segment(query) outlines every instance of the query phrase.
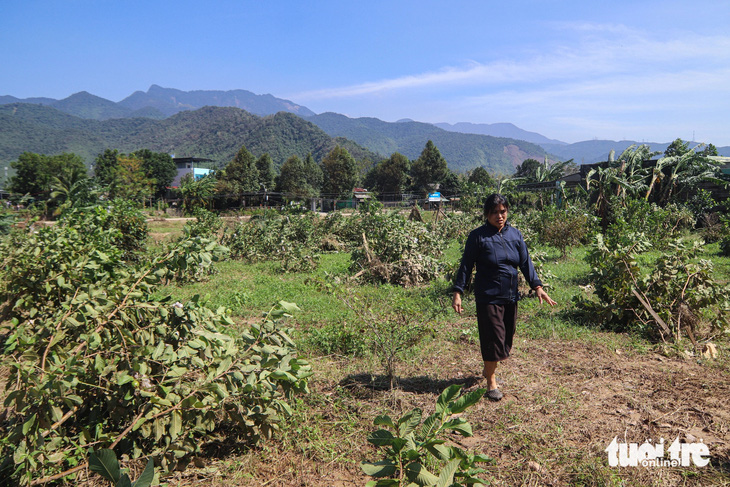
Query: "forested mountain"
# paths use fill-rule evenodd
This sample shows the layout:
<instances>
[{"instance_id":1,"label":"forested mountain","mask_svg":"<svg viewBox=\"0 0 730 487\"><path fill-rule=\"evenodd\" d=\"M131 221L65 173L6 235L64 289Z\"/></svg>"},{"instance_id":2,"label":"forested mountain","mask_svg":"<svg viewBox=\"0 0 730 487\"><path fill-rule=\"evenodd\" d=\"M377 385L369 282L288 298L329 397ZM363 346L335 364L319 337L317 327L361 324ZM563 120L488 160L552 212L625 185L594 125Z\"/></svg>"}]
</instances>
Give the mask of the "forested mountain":
<instances>
[{"instance_id":1,"label":"forested mountain","mask_svg":"<svg viewBox=\"0 0 730 487\"><path fill-rule=\"evenodd\" d=\"M447 131L503 137L526 141L541 145L548 144L566 145L566 143L556 140L548 138L538 133L524 130L511 123L478 124L466 122L460 122L455 124L443 123L436 123L434 125Z\"/></svg>"},{"instance_id":2,"label":"forested mountain","mask_svg":"<svg viewBox=\"0 0 730 487\"><path fill-rule=\"evenodd\" d=\"M8 95L0 96L0 105L16 103L31 103L51 106L71 115L98 120L104 120L112 118L127 118L144 117L160 119L176 114L182 111L193 110L206 106L235 107L243 109L251 113L262 116L274 114L282 111L304 116L315 115L312 111L291 101L277 98L271 95L258 95L245 90L222 91L218 90L197 90L188 92L152 85L147 92L139 91L116 103L83 91L72 95L62 100L47 98L36 98L20 99Z\"/></svg>"},{"instance_id":3,"label":"forested mountain","mask_svg":"<svg viewBox=\"0 0 730 487\"><path fill-rule=\"evenodd\" d=\"M260 117L237 108L207 107L193 111L185 111L163 120L141 118L98 121L72 116L48 106L25 104L0 105L0 165L13 161L24 151L51 155L66 152L73 152L81 156L89 163L106 148L118 149L122 152L131 152L144 148L159 152L173 153L177 156L207 157L223 166L233 158L243 144L256 156L268 152L278 167L293 154L303 158L310 152L318 161L337 145L345 148L357 159L379 160L378 155L348 140L331 137L311 123L290 113L281 113L264 117Z\"/></svg>"},{"instance_id":4,"label":"forested mountain","mask_svg":"<svg viewBox=\"0 0 730 487\"><path fill-rule=\"evenodd\" d=\"M343 115L332 113L326 113L307 118L330 135L345 137L369 149L387 156L397 151L411 159L417 158L428 140L432 140L447 161L450 169L459 172L483 166L495 174L512 174L516 166L528 158L544 159L545 149L535 144L513 139L445 131L431 124L408 121L389 123L373 118L349 118Z\"/></svg>"},{"instance_id":5,"label":"forested mountain","mask_svg":"<svg viewBox=\"0 0 730 487\"><path fill-rule=\"evenodd\" d=\"M291 101L277 98L269 94L258 95L246 90L232 90L228 91L212 90L196 90L187 92L179 90L152 85L147 92L138 91L121 101L119 105L134 110L149 107L155 108L167 116L186 110L192 110L206 106L229 107L241 108L251 113L262 116L277 113L282 111L296 114L305 117L315 115L312 111Z\"/></svg>"},{"instance_id":6,"label":"forested mountain","mask_svg":"<svg viewBox=\"0 0 730 487\"><path fill-rule=\"evenodd\" d=\"M641 142L625 140L620 141L602 140L589 140L566 145L546 144L540 144L544 149L550 153L555 155L562 160L573 159L577 165L606 161L611 150L614 150L617 157L627 148L633 145L638 146L644 144L649 146L652 151L663 153L671 143ZM722 156L730 156L730 146L717 147L718 154ZM700 144L697 142L689 142L689 146L692 148Z\"/></svg>"}]
</instances>

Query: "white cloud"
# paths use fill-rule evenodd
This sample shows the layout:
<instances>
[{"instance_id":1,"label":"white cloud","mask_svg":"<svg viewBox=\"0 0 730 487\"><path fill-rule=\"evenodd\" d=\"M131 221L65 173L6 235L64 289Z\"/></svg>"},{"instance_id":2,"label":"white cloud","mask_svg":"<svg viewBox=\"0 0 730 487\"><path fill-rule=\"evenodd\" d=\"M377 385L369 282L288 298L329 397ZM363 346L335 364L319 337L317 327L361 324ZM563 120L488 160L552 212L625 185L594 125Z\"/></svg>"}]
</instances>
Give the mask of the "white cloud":
<instances>
[{"instance_id":1,"label":"white cloud","mask_svg":"<svg viewBox=\"0 0 730 487\"><path fill-rule=\"evenodd\" d=\"M667 39L653 39L643 32L633 31L623 25L577 24L556 24L556 26L584 34L572 45L554 45L541 54L519 59L505 59L482 63L473 61L464 66L450 66L434 71L342 87L312 91L291 95L295 99L303 101L355 97L419 88L447 90L468 86L493 87L508 83L534 85L557 81L568 82L578 80L610 79L630 74L636 79L644 79L646 83L693 70L701 69L701 75L716 78L728 75L725 67L730 59L730 36L704 36L693 34Z\"/></svg>"},{"instance_id":2,"label":"white cloud","mask_svg":"<svg viewBox=\"0 0 730 487\"><path fill-rule=\"evenodd\" d=\"M563 36L560 42L548 42L538 51L511 58L497 59L486 62L471 61L461 66L451 66L435 71L329 89L291 95L296 101L325 103L329 100L347 104L352 112L355 103L368 103L371 109L376 99L383 105L383 100L392 101L394 107L387 110L391 115L398 109L403 111L401 115L432 122L443 121L510 121L517 123L539 120L530 130L546 130L545 135L560 138L556 131L573 135L574 140L596 136L619 138L662 138L655 134L671 131L670 137L689 135L676 132L684 127L704 127L705 132L719 133L723 118L730 109L727 88L730 84L730 35L721 36L668 30L640 31L619 24L563 23L553 25ZM397 105L408 99L408 108Z\"/></svg>"}]
</instances>

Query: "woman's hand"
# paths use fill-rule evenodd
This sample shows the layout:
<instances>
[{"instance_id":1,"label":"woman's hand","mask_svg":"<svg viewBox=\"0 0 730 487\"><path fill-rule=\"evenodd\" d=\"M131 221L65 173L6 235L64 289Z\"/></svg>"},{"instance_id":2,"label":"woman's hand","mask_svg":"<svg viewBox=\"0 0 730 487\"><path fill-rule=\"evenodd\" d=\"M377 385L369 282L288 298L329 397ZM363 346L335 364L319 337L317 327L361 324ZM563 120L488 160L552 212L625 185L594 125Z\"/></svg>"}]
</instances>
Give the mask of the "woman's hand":
<instances>
[{"instance_id":1,"label":"woman's hand","mask_svg":"<svg viewBox=\"0 0 730 487\"><path fill-rule=\"evenodd\" d=\"M458 292L454 292L453 297L452 303L452 307L456 313L461 314L463 311L461 293Z\"/></svg>"},{"instance_id":2,"label":"woman's hand","mask_svg":"<svg viewBox=\"0 0 730 487\"><path fill-rule=\"evenodd\" d=\"M546 302L551 306L555 306L557 303L551 298L549 296L540 285L535 290L540 303Z\"/></svg>"}]
</instances>

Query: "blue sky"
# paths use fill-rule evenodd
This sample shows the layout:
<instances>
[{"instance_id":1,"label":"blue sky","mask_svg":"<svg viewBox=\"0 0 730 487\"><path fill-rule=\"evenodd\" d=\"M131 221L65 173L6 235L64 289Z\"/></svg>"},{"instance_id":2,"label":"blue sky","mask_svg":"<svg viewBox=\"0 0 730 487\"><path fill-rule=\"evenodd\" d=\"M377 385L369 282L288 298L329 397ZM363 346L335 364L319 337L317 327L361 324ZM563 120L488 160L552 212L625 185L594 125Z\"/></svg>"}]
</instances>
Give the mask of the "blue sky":
<instances>
[{"instance_id":1,"label":"blue sky","mask_svg":"<svg viewBox=\"0 0 730 487\"><path fill-rule=\"evenodd\" d=\"M116 102L153 84L177 89L242 89L289 99L316 112L334 111L353 117L375 117L387 121L409 118L425 122L515 123L518 127L568 142L597 138L668 142L678 137L730 146L730 7L725 1L519 1L466 0L434 1L259 0L255 1L3 0L0 10L0 95L63 98L83 90Z\"/></svg>"}]
</instances>

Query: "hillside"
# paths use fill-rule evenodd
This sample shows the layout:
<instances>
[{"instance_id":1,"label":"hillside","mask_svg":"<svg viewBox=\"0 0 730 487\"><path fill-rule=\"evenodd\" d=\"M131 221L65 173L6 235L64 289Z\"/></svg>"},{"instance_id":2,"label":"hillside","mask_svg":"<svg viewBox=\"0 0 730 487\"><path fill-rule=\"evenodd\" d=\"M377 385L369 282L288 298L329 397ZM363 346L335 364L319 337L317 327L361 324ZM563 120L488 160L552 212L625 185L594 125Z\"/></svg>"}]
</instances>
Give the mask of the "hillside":
<instances>
[{"instance_id":1,"label":"hillside","mask_svg":"<svg viewBox=\"0 0 730 487\"><path fill-rule=\"evenodd\" d=\"M312 116L314 112L291 101L277 98L269 94L260 95L244 90L221 91L217 90L198 90L187 92L180 90L152 85L147 92L138 91L117 103L83 91L61 100L46 98L36 98L20 99L8 95L0 96L0 105L19 103L28 103L52 106L63 112L80 117L98 120L104 120L114 118L128 118L143 117L161 119L178 113L182 111L193 110L206 106L229 107L236 107L257 115L263 116L277 113L281 111L294 113L301 116Z\"/></svg>"},{"instance_id":2,"label":"hillside","mask_svg":"<svg viewBox=\"0 0 730 487\"><path fill-rule=\"evenodd\" d=\"M589 141L583 141L567 145L549 144L540 144L546 151L557 156L562 160L573 159L579 165L606 161L611 150L615 150L616 156L632 145L637 145L645 144L650 146L651 150L663 153L670 144L670 142L665 143L647 142L641 142L625 140L620 141L602 140L593 140ZM717 147L718 154L722 156L730 156L730 146L724 146L722 147ZM700 144L697 142L689 142L690 147L694 147Z\"/></svg>"},{"instance_id":3,"label":"hillside","mask_svg":"<svg viewBox=\"0 0 730 487\"><path fill-rule=\"evenodd\" d=\"M98 121L71 116L49 106L22 104L0 105L0 165L16 160L23 151L51 154L73 152L82 156L89 165L95 156L107 148L114 148L124 152L131 152L142 148L184 156L206 157L224 166L244 144L256 156L268 152L278 167L291 155L306 156L310 151L318 161L337 145L343 146L357 159L378 160L378 155L348 140L332 138L314 125L292 114L282 113L261 118L238 108L207 107L193 111L185 111L163 120L141 118Z\"/></svg>"},{"instance_id":4,"label":"hillside","mask_svg":"<svg viewBox=\"0 0 730 487\"><path fill-rule=\"evenodd\" d=\"M460 122L455 124L443 123L437 123L433 125L448 131L485 135L496 137L503 137L521 140L541 145L548 144L566 145L566 143L554 139L550 139L538 133L524 130L510 123L502 123L484 124L464 122Z\"/></svg>"},{"instance_id":5,"label":"hillside","mask_svg":"<svg viewBox=\"0 0 730 487\"><path fill-rule=\"evenodd\" d=\"M434 142L453 171L462 172L482 165L495 174L512 174L516 166L528 158L542 159L545 155L545 150L538 145L514 139L446 131L430 124L408 121L389 123L373 118L360 118L352 119L340 114L325 113L307 118L331 136L339 136L348 138L369 149L385 155L399 152L411 159L417 159L429 139Z\"/></svg>"}]
</instances>

